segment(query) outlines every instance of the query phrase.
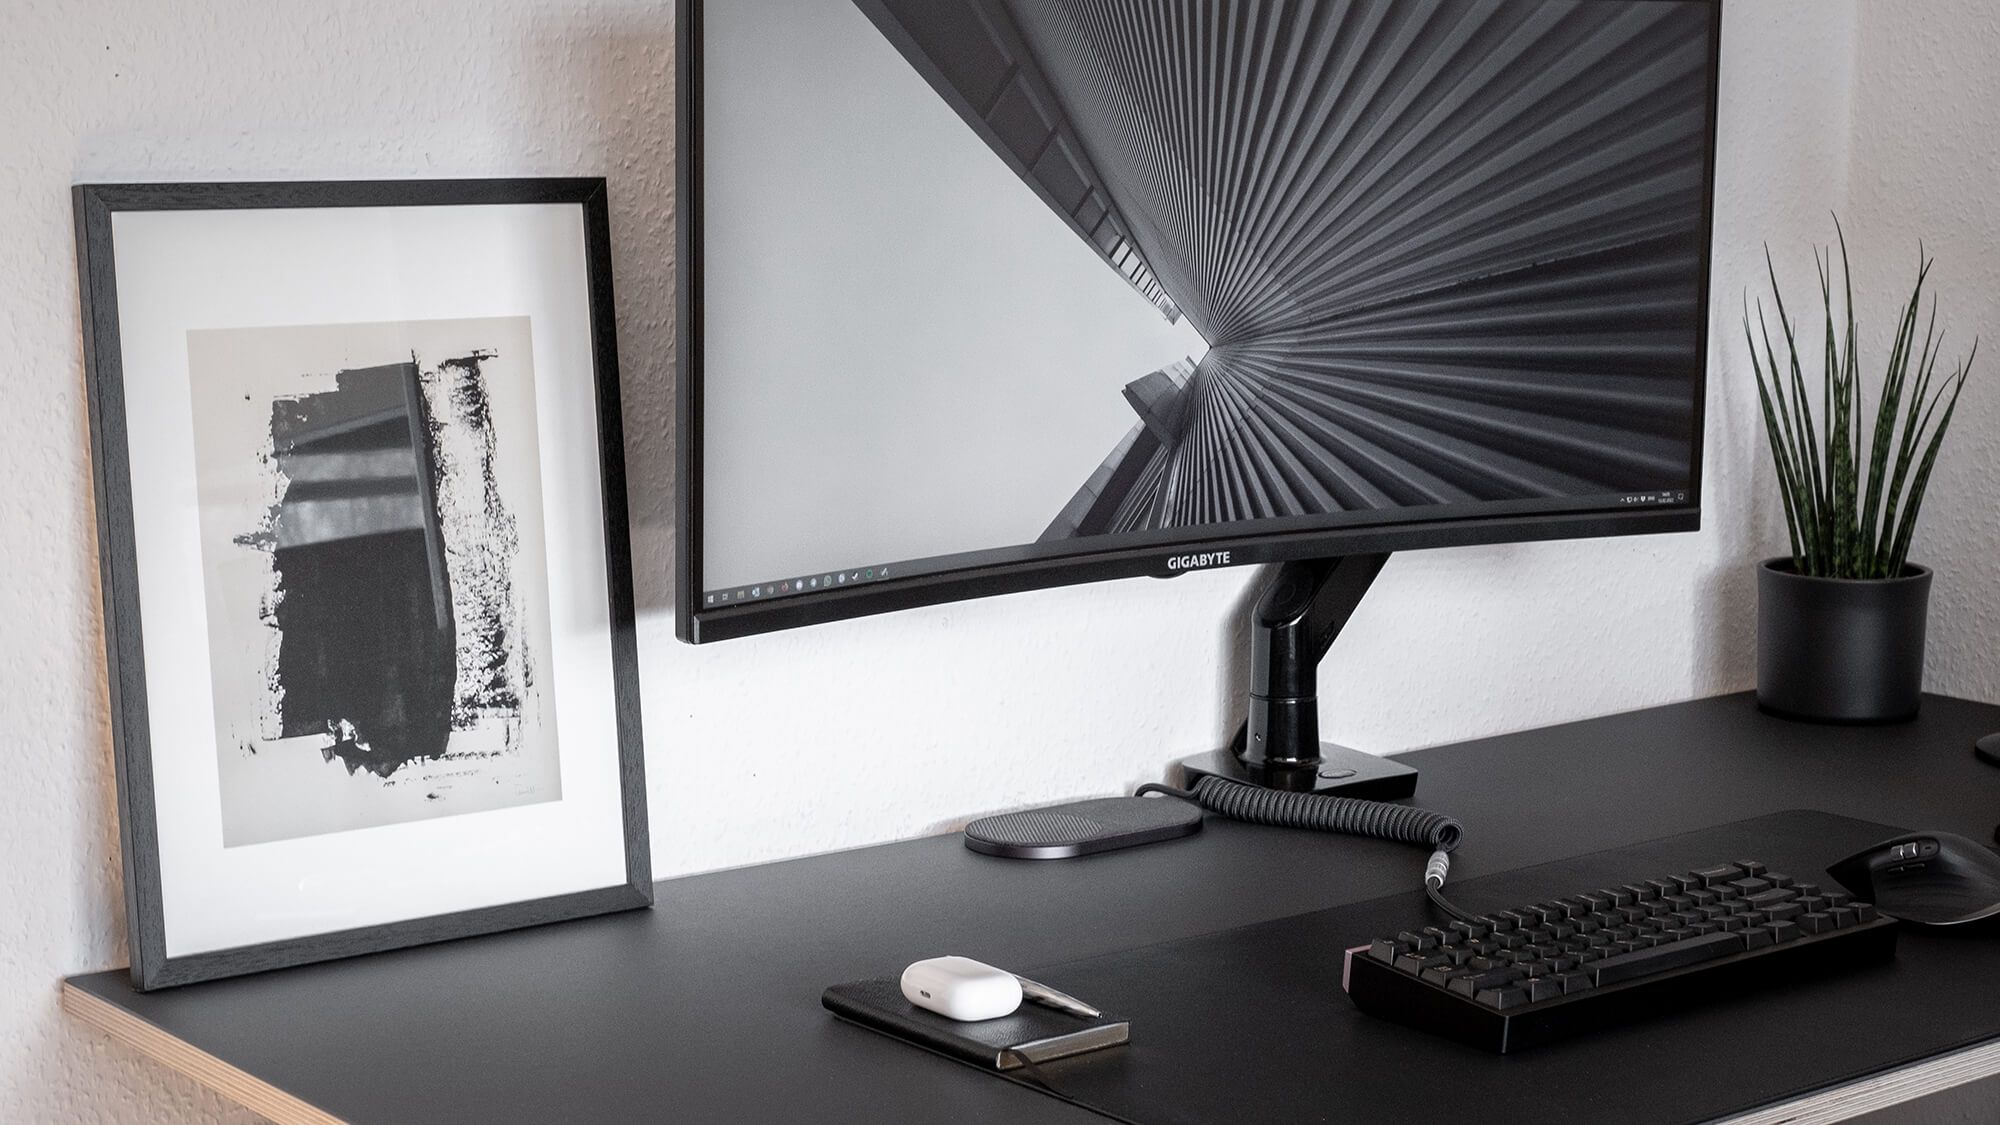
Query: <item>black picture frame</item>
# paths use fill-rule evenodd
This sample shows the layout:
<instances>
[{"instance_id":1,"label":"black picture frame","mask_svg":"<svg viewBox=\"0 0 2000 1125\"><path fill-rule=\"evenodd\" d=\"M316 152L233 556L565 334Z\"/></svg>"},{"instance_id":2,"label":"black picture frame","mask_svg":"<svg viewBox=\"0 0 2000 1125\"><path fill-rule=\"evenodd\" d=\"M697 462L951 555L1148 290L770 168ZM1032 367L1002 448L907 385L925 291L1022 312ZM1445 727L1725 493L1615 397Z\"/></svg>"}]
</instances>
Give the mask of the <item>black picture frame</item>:
<instances>
[{"instance_id":1,"label":"black picture frame","mask_svg":"<svg viewBox=\"0 0 2000 1125\"><path fill-rule=\"evenodd\" d=\"M676 25L676 302L677 548L674 580L676 636L685 643L700 644L975 598L1130 577L1178 578L1184 552L1199 552L1214 565L1240 566L1412 550L1700 531L1707 377L1705 365L1693 383L1687 499L1637 508L1549 509L1522 503L1490 505L1486 511L1443 514L1416 511L1353 526L1313 526L1315 519L1286 520L1247 534L1240 525L1106 536L1082 549L1024 545L949 557L950 568L871 581L805 596L718 605L704 603L704 276L706 197L704 10L712 0L682 0ZM1707 7L1706 101L1699 307L1707 309L1712 283L1722 0L1695 0ZM1692 353L1707 356L1711 328L1704 317L1698 327ZM863 11L880 6L864 0Z\"/></svg>"},{"instance_id":2,"label":"black picture frame","mask_svg":"<svg viewBox=\"0 0 2000 1125\"><path fill-rule=\"evenodd\" d=\"M602 177L425 180L148 183L86 183L72 188L120 834L133 984L144 991L650 906L653 902L637 666L637 646L612 283L607 183ZM612 691L624 853L623 882L549 897L173 957L167 952L137 556L112 216L123 211L475 206L500 204L567 204L581 208L603 513Z\"/></svg>"}]
</instances>

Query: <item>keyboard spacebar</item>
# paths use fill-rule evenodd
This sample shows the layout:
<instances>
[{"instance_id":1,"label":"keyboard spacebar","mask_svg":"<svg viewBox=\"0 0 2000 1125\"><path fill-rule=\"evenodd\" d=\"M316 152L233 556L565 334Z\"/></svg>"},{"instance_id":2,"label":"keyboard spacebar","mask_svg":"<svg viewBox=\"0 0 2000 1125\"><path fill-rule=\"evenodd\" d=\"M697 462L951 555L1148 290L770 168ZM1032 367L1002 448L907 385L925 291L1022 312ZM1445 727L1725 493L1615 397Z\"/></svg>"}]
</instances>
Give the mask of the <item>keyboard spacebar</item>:
<instances>
[{"instance_id":1,"label":"keyboard spacebar","mask_svg":"<svg viewBox=\"0 0 2000 1125\"><path fill-rule=\"evenodd\" d=\"M1723 931L1604 958L1588 966L1598 987L1686 966L1744 951L1747 943L1740 932Z\"/></svg>"}]
</instances>

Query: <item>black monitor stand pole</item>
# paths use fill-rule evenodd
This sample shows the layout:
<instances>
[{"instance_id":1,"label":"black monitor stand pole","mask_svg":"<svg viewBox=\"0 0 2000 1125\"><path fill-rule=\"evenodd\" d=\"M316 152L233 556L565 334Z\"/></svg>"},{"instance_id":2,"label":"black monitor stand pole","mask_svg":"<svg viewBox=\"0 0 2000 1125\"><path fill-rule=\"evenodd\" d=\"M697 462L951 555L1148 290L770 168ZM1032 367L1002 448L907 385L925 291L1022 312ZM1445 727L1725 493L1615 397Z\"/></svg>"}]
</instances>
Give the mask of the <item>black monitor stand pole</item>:
<instances>
[{"instance_id":1,"label":"black monitor stand pole","mask_svg":"<svg viewBox=\"0 0 2000 1125\"><path fill-rule=\"evenodd\" d=\"M1390 556L1386 552L1284 563L1264 590L1252 615L1251 682L1248 717L1229 748L1182 760L1187 785L1205 773L1267 788L1381 800L1408 797L1415 791L1417 771L1396 761L1319 741L1316 668Z\"/></svg>"}]
</instances>

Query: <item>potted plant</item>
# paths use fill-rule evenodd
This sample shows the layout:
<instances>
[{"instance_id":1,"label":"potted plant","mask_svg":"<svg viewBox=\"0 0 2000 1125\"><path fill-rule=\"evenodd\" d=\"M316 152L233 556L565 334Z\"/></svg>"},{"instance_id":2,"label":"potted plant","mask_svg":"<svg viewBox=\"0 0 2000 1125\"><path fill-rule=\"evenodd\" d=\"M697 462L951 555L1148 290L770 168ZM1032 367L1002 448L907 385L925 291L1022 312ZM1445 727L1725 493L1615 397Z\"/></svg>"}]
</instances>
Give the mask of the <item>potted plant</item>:
<instances>
[{"instance_id":1,"label":"potted plant","mask_svg":"<svg viewBox=\"0 0 2000 1125\"><path fill-rule=\"evenodd\" d=\"M1816 252L1825 323L1823 341L1801 341L1786 311L1774 265L1765 248L1778 336L1787 348L1782 362L1761 300L1744 315L1765 425L1790 537L1791 555L1762 561L1758 571L1758 702L1765 710L1787 717L1826 722L1886 722L1914 718L1920 702L1930 570L1907 559L1925 491L1978 347L1946 375L1939 376L1943 337L1938 333L1935 296L1926 318L1921 308L1932 260L1921 255L1913 294L1902 308L1871 417L1865 410L1848 248L1837 222L1844 310L1837 316L1832 251ZM1823 369L1810 388L1805 372L1808 347Z\"/></svg>"}]
</instances>

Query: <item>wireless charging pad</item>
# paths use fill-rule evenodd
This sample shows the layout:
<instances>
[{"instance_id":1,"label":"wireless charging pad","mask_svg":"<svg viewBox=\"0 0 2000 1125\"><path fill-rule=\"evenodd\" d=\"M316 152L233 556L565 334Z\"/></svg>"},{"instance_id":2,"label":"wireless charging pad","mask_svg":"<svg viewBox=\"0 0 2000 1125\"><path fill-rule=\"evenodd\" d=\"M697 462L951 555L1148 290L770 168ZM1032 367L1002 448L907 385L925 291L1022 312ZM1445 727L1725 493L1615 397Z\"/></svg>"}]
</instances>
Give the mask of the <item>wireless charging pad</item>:
<instances>
[{"instance_id":1,"label":"wireless charging pad","mask_svg":"<svg viewBox=\"0 0 2000 1125\"><path fill-rule=\"evenodd\" d=\"M963 833L965 846L974 851L1007 858L1028 859L1069 858L1192 835L1202 827L1202 812L1195 804L1175 798L1113 797L986 817L968 824Z\"/></svg>"}]
</instances>

